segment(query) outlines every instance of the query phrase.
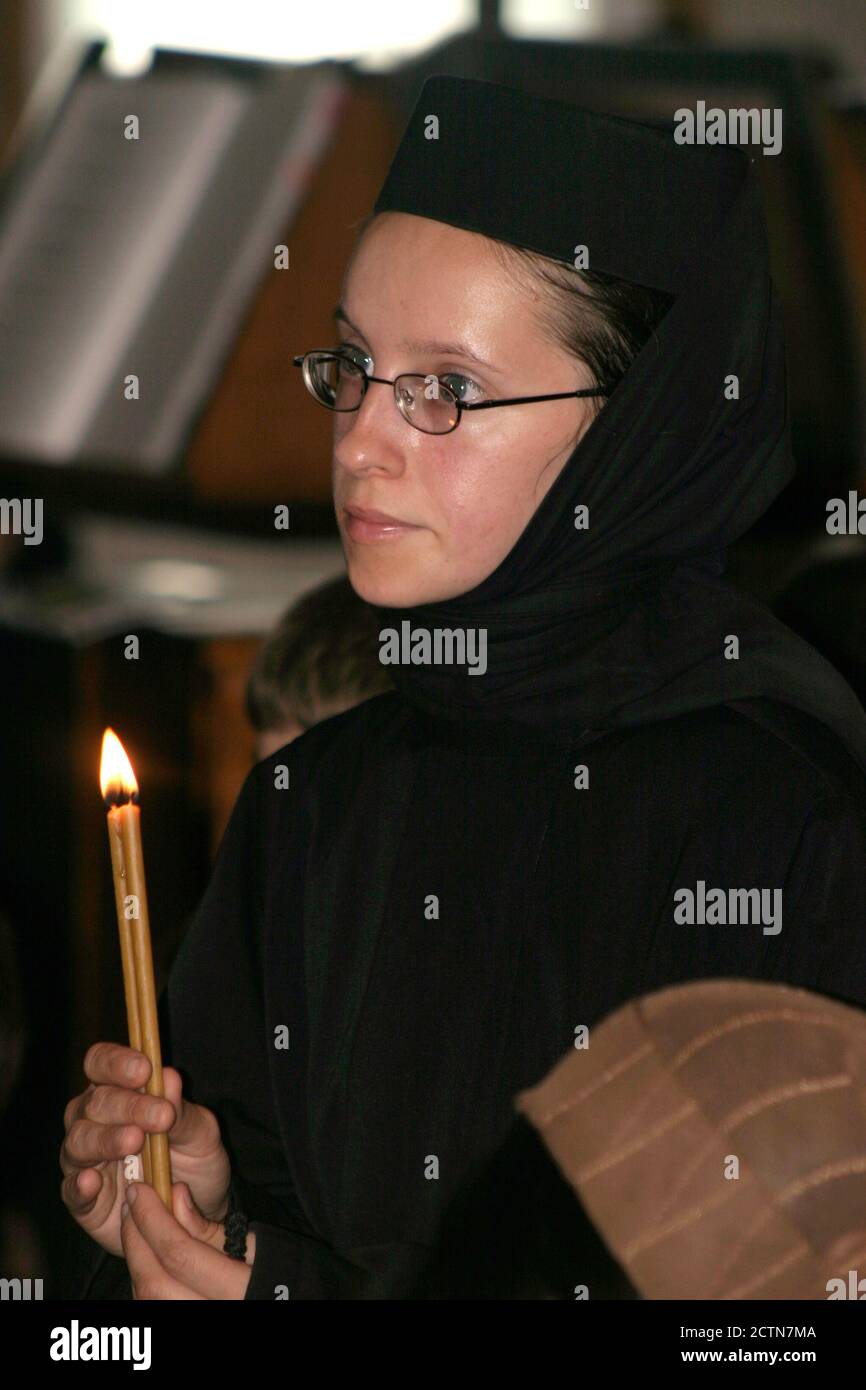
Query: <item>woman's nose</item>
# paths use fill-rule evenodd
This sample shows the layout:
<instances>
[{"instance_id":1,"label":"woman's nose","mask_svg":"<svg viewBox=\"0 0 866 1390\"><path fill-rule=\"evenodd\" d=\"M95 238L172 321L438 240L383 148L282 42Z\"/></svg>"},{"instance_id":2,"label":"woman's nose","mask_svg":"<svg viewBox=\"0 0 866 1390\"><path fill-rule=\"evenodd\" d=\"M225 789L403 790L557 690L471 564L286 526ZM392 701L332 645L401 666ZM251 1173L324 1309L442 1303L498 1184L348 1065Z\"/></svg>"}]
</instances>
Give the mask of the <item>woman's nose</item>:
<instances>
[{"instance_id":1,"label":"woman's nose","mask_svg":"<svg viewBox=\"0 0 866 1390\"><path fill-rule=\"evenodd\" d=\"M405 469L407 436L412 430L397 409L392 387L371 382L358 410L335 415L334 454L336 462L347 471L358 472L374 468L389 473L399 473Z\"/></svg>"}]
</instances>

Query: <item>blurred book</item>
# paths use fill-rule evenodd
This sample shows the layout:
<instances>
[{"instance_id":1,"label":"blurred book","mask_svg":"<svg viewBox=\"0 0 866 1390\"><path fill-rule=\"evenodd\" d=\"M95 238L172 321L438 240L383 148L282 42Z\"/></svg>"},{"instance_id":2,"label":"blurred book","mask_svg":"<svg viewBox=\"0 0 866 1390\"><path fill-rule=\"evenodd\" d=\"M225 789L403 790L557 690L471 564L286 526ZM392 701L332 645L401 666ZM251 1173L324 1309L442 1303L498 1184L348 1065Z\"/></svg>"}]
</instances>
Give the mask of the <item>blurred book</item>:
<instances>
[{"instance_id":1,"label":"blurred book","mask_svg":"<svg viewBox=\"0 0 866 1390\"><path fill-rule=\"evenodd\" d=\"M274 247L283 241L323 150L334 134L347 87L335 64L290 67L158 53L148 73L122 79L99 68L93 46L38 152L17 172L0 214L0 455L27 462L105 467L132 474L163 475L177 463L260 281L274 267ZM124 382L130 374L138 378L139 399L126 399ZM132 116L138 121L138 139L126 138Z\"/></svg>"}]
</instances>

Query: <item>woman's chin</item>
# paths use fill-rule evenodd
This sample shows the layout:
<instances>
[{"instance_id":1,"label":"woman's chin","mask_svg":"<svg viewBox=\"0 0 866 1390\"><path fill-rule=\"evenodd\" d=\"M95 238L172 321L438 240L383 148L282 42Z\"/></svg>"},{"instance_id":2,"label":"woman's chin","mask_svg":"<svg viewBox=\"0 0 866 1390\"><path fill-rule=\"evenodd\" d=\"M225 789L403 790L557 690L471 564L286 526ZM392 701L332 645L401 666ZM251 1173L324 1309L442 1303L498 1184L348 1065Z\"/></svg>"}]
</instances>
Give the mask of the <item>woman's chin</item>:
<instances>
[{"instance_id":1,"label":"woman's chin","mask_svg":"<svg viewBox=\"0 0 866 1390\"><path fill-rule=\"evenodd\" d=\"M402 572L393 562L389 564L363 563L350 556L348 560L348 574L349 582L359 598L374 606L388 608L408 608L435 601L440 591L431 584L429 575Z\"/></svg>"},{"instance_id":2,"label":"woman's chin","mask_svg":"<svg viewBox=\"0 0 866 1390\"><path fill-rule=\"evenodd\" d=\"M368 576L358 577L350 571L349 578L353 588L361 599L374 606L394 609L413 607L428 601L417 585L397 582L393 577L374 581Z\"/></svg>"}]
</instances>

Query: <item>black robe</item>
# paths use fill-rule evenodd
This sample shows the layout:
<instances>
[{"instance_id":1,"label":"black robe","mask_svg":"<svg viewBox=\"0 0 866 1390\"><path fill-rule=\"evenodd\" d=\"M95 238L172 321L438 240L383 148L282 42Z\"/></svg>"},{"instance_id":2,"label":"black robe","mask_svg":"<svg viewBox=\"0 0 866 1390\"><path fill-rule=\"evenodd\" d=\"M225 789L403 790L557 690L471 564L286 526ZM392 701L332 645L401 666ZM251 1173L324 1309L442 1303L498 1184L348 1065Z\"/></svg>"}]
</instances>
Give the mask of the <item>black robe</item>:
<instances>
[{"instance_id":1,"label":"black robe","mask_svg":"<svg viewBox=\"0 0 866 1390\"><path fill-rule=\"evenodd\" d=\"M160 1004L166 1059L183 1072L189 1096L216 1111L258 1242L248 1299L490 1297L489 1280L467 1289L458 1271L479 1267L480 1253L467 1233L463 1252L446 1263L435 1248L443 1217L459 1208L502 1152L521 1152L512 1096L540 1079L575 1042L575 1033L637 994L680 981L720 975L786 981L866 1007L866 794L863 776L833 735L810 717L770 701L755 700L751 718L722 706L565 745L493 720L475 727L432 718L397 693L379 696L312 729L250 771L235 806L206 892ZM569 1297L589 1255L564 1249L568 1287L527 1266L524 1213L536 1199L540 1169L536 1161L514 1187L514 1243L504 1237L496 1272L498 1296ZM678 891L701 881L710 888L782 888L781 931L755 921L687 925L676 921ZM87 1298L130 1296L124 1261L102 1254ZM548 1248L569 1240L560 1202ZM281 763L289 769L289 787L275 787ZM288 1029L288 1049L274 1046L282 1027Z\"/></svg>"}]
</instances>

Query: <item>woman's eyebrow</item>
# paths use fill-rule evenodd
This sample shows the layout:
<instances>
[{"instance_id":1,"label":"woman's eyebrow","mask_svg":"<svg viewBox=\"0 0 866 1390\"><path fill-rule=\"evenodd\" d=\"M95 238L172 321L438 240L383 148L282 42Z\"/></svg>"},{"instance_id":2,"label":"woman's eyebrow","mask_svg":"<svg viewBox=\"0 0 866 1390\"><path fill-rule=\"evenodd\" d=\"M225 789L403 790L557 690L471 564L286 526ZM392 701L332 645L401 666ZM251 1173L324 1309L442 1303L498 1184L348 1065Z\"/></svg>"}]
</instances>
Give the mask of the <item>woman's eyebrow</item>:
<instances>
[{"instance_id":1,"label":"woman's eyebrow","mask_svg":"<svg viewBox=\"0 0 866 1390\"><path fill-rule=\"evenodd\" d=\"M400 346L410 352L423 353L437 353L442 356L457 356L476 363L487 370L500 375L500 370L474 352L465 344L432 340L414 340L405 339ZM334 321L340 320L347 324L349 328L365 341L368 341L360 328L352 322L342 305L338 304L331 313Z\"/></svg>"},{"instance_id":2,"label":"woman's eyebrow","mask_svg":"<svg viewBox=\"0 0 866 1390\"><path fill-rule=\"evenodd\" d=\"M346 323L359 337L364 338L364 334L353 322L349 317L342 304L337 304L332 311L332 319L335 323L340 320Z\"/></svg>"}]
</instances>

